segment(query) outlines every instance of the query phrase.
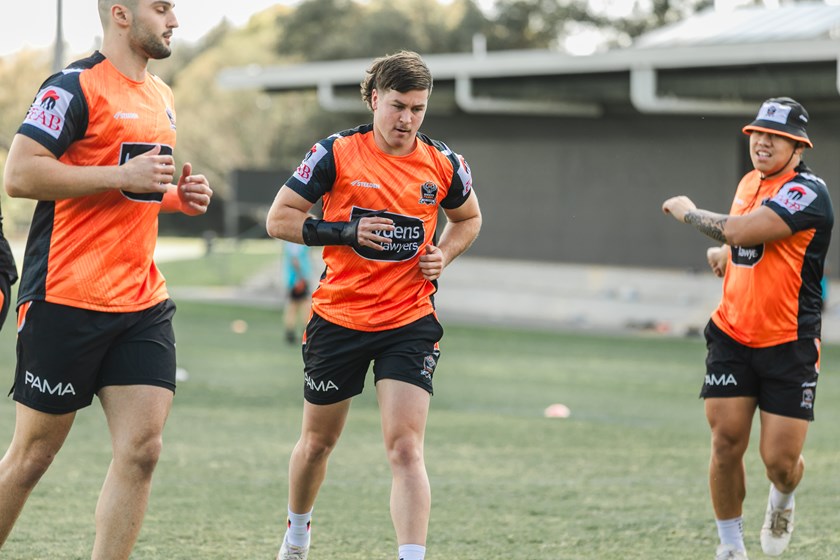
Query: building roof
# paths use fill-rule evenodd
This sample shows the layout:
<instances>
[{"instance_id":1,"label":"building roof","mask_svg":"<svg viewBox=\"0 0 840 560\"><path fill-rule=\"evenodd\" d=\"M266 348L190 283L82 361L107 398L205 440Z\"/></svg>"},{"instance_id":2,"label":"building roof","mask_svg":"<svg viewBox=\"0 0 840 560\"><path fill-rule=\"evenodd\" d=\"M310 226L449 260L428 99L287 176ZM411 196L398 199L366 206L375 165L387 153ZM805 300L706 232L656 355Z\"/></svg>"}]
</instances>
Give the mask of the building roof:
<instances>
[{"instance_id":1,"label":"building roof","mask_svg":"<svg viewBox=\"0 0 840 560\"><path fill-rule=\"evenodd\" d=\"M840 6L814 2L792 4L771 8L752 6L731 10L722 10L709 9L679 22L647 33L634 43L637 48L695 47L713 45L731 45L735 44L840 39Z\"/></svg>"},{"instance_id":2,"label":"building roof","mask_svg":"<svg viewBox=\"0 0 840 560\"><path fill-rule=\"evenodd\" d=\"M443 108L473 113L516 114L597 117L609 111L634 110L645 113L724 115L751 115L761 100L780 91L799 99L840 111L840 6L806 3L776 8L746 8L725 14L706 12L643 36L633 47L578 57L550 50L499 51L429 55L424 57L435 79L435 91L450 92L453 102ZM368 58L283 66L230 68L218 74L219 85L229 88L256 88L271 92L316 89L321 106L329 110L348 112L367 111L358 96L358 85L370 63Z\"/></svg>"}]
</instances>

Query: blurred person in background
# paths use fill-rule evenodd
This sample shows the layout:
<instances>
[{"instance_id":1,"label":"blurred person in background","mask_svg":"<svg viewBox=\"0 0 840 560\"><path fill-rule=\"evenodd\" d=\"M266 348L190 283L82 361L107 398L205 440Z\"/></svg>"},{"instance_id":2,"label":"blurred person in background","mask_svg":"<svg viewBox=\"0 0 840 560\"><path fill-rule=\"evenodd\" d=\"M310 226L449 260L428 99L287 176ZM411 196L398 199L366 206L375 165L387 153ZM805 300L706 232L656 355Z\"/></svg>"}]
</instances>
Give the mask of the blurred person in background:
<instances>
[{"instance_id":1,"label":"blurred person in background","mask_svg":"<svg viewBox=\"0 0 840 560\"><path fill-rule=\"evenodd\" d=\"M285 339L290 345L300 341L299 329L301 325L305 325L311 309L310 287L311 267L309 248L305 245L286 241L283 245L283 252L284 274L286 280L287 298L284 314Z\"/></svg>"}]
</instances>

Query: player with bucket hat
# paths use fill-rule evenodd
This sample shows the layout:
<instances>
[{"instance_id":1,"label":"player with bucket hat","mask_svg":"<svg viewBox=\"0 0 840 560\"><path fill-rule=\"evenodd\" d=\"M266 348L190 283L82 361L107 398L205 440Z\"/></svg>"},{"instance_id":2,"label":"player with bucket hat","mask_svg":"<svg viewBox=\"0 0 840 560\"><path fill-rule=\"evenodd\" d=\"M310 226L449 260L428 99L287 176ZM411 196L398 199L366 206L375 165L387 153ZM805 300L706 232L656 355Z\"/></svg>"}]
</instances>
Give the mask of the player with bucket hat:
<instances>
[{"instance_id":1,"label":"player with bucket hat","mask_svg":"<svg viewBox=\"0 0 840 560\"><path fill-rule=\"evenodd\" d=\"M741 129L747 134L756 131L760 131L783 136L801 142L813 149L813 144L807 134L806 129L810 116L803 106L791 98L787 97L770 98L762 104L755 120Z\"/></svg>"},{"instance_id":2,"label":"player with bucket hat","mask_svg":"<svg viewBox=\"0 0 840 560\"><path fill-rule=\"evenodd\" d=\"M771 557L781 555L790 541L794 519L794 491L805 473L802 452L809 424L814 418L815 394L819 374L823 272L833 224L833 209L826 184L801 161L804 148L814 146L807 133L809 115L802 105L788 97L775 97L763 102L755 119L741 130L749 136L749 152L754 169L741 178L729 214L718 214L697 208L687 196L672 197L663 203L662 210L724 245L707 250L707 258L714 273L724 278L722 299L705 330L708 350L704 382L701 392L711 433L710 490L720 541L715 557L719 560L747 560L743 534L742 507L746 492L745 454L756 409L760 416L760 454L771 483L764 523L759 534L763 552Z\"/></svg>"}]
</instances>

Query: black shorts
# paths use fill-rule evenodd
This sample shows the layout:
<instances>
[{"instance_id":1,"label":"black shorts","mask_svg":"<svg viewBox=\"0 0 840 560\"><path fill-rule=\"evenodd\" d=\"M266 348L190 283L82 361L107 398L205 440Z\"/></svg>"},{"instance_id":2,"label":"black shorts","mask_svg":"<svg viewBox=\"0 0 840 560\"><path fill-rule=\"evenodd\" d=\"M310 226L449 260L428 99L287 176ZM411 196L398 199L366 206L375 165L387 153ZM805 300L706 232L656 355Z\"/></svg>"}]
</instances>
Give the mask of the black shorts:
<instances>
[{"instance_id":1,"label":"black shorts","mask_svg":"<svg viewBox=\"0 0 840 560\"><path fill-rule=\"evenodd\" d=\"M176 305L170 300L166 300L148 309L127 313L99 312L40 301L27 302L18 307L17 369L12 391L14 400L36 410L56 414L72 412L90 405L94 396L102 387L116 385L150 385L175 390L175 340L172 321Z\"/></svg>"},{"instance_id":2,"label":"black shorts","mask_svg":"<svg viewBox=\"0 0 840 560\"><path fill-rule=\"evenodd\" d=\"M8 278L5 274L0 273L0 329L5 324L10 306L11 298L11 284Z\"/></svg>"},{"instance_id":3,"label":"black shorts","mask_svg":"<svg viewBox=\"0 0 840 560\"><path fill-rule=\"evenodd\" d=\"M759 408L766 412L783 416L813 421L816 388L819 374L820 356L820 340L807 338L766 348L751 348L738 343L717 327L710 320L705 330L708 352L706 360L706 372L704 384L700 394L701 398L748 396L757 398Z\"/></svg>"},{"instance_id":4,"label":"black shorts","mask_svg":"<svg viewBox=\"0 0 840 560\"><path fill-rule=\"evenodd\" d=\"M306 329L302 350L304 362L304 398L314 404L333 404L360 394L363 389L366 375L372 361L375 383L385 378L398 380L418 386L433 394L433 375L440 356L438 343L443 335L443 329L433 313L400 328L374 332L358 331L334 324L313 313Z\"/></svg>"}]
</instances>

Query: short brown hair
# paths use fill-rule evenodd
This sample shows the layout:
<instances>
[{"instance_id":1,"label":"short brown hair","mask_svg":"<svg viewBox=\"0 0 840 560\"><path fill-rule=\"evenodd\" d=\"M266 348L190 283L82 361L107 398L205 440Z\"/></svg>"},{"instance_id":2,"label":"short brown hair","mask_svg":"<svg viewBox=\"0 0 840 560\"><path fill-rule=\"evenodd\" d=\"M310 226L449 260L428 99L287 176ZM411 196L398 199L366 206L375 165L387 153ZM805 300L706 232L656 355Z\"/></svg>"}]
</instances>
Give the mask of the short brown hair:
<instances>
[{"instance_id":1,"label":"short brown hair","mask_svg":"<svg viewBox=\"0 0 840 560\"><path fill-rule=\"evenodd\" d=\"M403 93L416 90L427 90L431 92L433 84L432 76L427 66L418 53L410 51L400 51L400 52L375 59L367 71L364 79L361 83L361 95L368 108L372 110L371 101L371 96L374 89L382 91L387 90L393 90Z\"/></svg>"},{"instance_id":2,"label":"short brown hair","mask_svg":"<svg viewBox=\"0 0 840 560\"><path fill-rule=\"evenodd\" d=\"M125 6L131 10L137 10L137 0L98 0L98 9L101 22L104 29L110 22L110 10L113 5L120 4Z\"/></svg>"}]
</instances>

